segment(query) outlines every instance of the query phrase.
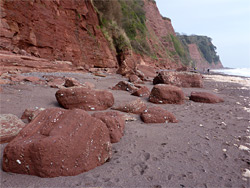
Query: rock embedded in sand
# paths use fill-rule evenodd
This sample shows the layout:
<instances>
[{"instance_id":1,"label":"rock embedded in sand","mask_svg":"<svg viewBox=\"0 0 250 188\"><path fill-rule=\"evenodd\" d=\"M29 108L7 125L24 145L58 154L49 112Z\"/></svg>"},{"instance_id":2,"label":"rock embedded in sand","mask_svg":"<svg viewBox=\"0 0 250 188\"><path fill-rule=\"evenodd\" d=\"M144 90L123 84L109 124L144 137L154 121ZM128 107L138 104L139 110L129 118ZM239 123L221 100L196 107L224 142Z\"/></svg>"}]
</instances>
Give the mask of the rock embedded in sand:
<instances>
[{"instance_id":1,"label":"rock embedded in sand","mask_svg":"<svg viewBox=\"0 0 250 188\"><path fill-rule=\"evenodd\" d=\"M45 108L41 108L35 107L37 108L31 108L25 109L25 110L22 115L21 119L24 120L28 120L26 121L31 122L41 111L45 110Z\"/></svg>"},{"instance_id":2,"label":"rock embedded in sand","mask_svg":"<svg viewBox=\"0 0 250 188\"><path fill-rule=\"evenodd\" d=\"M177 123L178 121L174 115L166 110L160 107L152 107L146 110L141 114L141 118L143 122L148 123L164 123L168 122L173 123Z\"/></svg>"},{"instance_id":3,"label":"rock embedded in sand","mask_svg":"<svg viewBox=\"0 0 250 188\"><path fill-rule=\"evenodd\" d=\"M174 85L180 87L195 87L202 88L203 86L203 84L202 75L198 73L184 72L163 71L162 71L154 78L153 83L154 85L159 84L167 84Z\"/></svg>"},{"instance_id":4,"label":"rock embedded in sand","mask_svg":"<svg viewBox=\"0 0 250 188\"><path fill-rule=\"evenodd\" d=\"M16 116L12 114L0 114L0 143L10 142L11 140L15 138L18 133L24 128L26 124L20 119Z\"/></svg>"},{"instance_id":5,"label":"rock embedded in sand","mask_svg":"<svg viewBox=\"0 0 250 188\"><path fill-rule=\"evenodd\" d=\"M67 109L79 108L88 111L105 110L114 105L114 98L112 93L108 91L104 90L99 90L80 87L74 87L72 88L64 88L57 91L55 95L58 102L61 106Z\"/></svg>"},{"instance_id":6,"label":"rock embedded in sand","mask_svg":"<svg viewBox=\"0 0 250 188\"><path fill-rule=\"evenodd\" d=\"M125 81L121 81L113 87L112 86L112 90L120 90L127 91L131 93L133 93L139 89L132 83Z\"/></svg>"},{"instance_id":7,"label":"rock embedded in sand","mask_svg":"<svg viewBox=\"0 0 250 188\"><path fill-rule=\"evenodd\" d=\"M213 94L205 92L192 92L190 98L189 96L190 100L191 100L195 102L206 103L218 103L223 102L225 101L221 98Z\"/></svg>"},{"instance_id":8,"label":"rock embedded in sand","mask_svg":"<svg viewBox=\"0 0 250 188\"><path fill-rule=\"evenodd\" d=\"M70 87L81 86L81 83L74 78L65 78L65 81L64 86L66 87Z\"/></svg>"},{"instance_id":9,"label":"rock embedded in sand","mask_svg":"<svg viewBox=\"0 0 250 188\"><path fill-rule=\"evenodd\" d=\"M129 82L134 83L141 84L145 83L140 79L141 78L134 74L132 75L130 75L129 78Z\"/></svg>"},{"instance_id":10,"label":"rock embedded in sand","mask_svg":"<svg viewBox=\"0 0 250 188\"><path fill-rule=\"evenodd\" d=\"M139 114L141 114L145 109L146 111L147 107L145 103L140 99L136 99L138 100L134 100L130 102L125 102L122 104L121 104L118 106L113 107L112 109L128 113Z\"/></svg>"},{"instance_id":11,"label":"rock embedded in sand","mask_svg":"<svg viewBox=\"0 0 250 188\"><path fill-rule=\"evenodd\" d=\"M181 88L175 86L163 84L159 84L155 86L154 85L153 89L152 89L149 97L149 101L153 103L160 104L183 104L184 102L185 97L183 92Z\"/></svg>"},{"instance_id":12,"label":"rock embedded in sand","mask_svg":"<svg viewBox=\"0 0 250 188\"><path fill-rule=\"evenodd\" d=\"M146 86L142 86L138 88L138 90L133 93L132 94L132 95L140 97L148 97L150 95L150 91Z\"/></svg>"},{"instance_id":13,"label":"rock embedded in sand","mask_svg":"<svg viewBox=\"0 0 250 188\"><path fill-rule=\"evenodd\" d=\"M94 117L101 120L103 122L104 122L109 130L110 137L111 141L111 143L115 143L119 142L121 138L124 134L125 122L124 116L118 112L112 111L108 111L110 112L97 112L91 115Z\"/></svg>"},{"instance_id":14,"label":"rock embedded in sand","mask_svg":"<svg viewBox=\"0 0 250 188\"><path fill-rule=\"evenodd\" d=\"M3 161L3 170L7 172L34 175L42 177L73 176L90 170L106 162L111 156L111 146L109 132L105 124L101 121L91 116L85 111L80 109L68 110L57 108L52 108L43 111L17 135L18 136L7 145L4 150Z\"/></svg>"}]
</instances>

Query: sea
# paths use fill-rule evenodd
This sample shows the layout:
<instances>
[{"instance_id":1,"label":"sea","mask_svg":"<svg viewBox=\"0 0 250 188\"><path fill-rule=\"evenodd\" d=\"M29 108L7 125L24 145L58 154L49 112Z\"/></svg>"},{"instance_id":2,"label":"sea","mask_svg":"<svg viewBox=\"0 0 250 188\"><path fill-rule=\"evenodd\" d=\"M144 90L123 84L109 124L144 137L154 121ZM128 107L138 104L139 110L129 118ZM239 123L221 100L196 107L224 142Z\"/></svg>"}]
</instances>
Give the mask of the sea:
<instances>
[{"instance_id":1,"label":"sea","mask_svg":"<svg viewBox=\"0 0 250 188\"><path fill-rule=\"evenodd\" d=\"M211 72L224 74L227 75L239 76L248 77L250 78L250 68L228 68L226 69L212 69Z\"/></svg>"}]
</instances>

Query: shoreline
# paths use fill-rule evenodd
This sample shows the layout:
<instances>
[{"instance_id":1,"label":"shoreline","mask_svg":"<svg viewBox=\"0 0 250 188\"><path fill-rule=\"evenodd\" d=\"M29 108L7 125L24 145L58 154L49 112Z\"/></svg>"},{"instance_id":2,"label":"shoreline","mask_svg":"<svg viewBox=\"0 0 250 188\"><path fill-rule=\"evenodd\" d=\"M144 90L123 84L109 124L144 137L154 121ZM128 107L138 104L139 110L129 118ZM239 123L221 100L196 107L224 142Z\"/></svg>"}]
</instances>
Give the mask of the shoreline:
<instances>
[{"instance_id":1,"label":"shoreline","mask_svg":"<svg viewBox=\"0 0 250 188\"><path fill-rule=\"evenodd\" d=\"M112 145L113 157L109 162L90 171L71 177L43 178L33 176L10 173L0 171L2 187L97 187L153 187L246 187L250 184L250 179L247 175L249 168L249 151L245 150L250 147L250 133L249 120L250 98L249 93L250 89L245 83L243 78L231 80L231 76L224 75L204 74L204 88L182 88L185 94L188 95L193 91L203 91L213 93L224 98L225 102L216 104L197 103L187 100L183 105L174 105L170 104L162 105L159 106L173 113L179 121L179 123L157 124L146 124L141 121L139 115L130 115L137 119L131 122L127 122L125 126L125 133L120 142ZM20 117L25 108L32 107L44 107L46 108L58 106L54 94L58 89L43 86L25 82L24 84L7 85L3 85L3 90L1 94L1 113L11 113ZM128 80L118 75L108 75L105 77L97 77L91 74L86 73L82 74L73 74L67 74L76 78L81 82L88 81L96 85L96 89L107 89L113 86L122 80ZM113 94L115 98L115 104L136 99L138 98L131 95L125 91L120 91L110 90ZM156 106L145 99L141 99L146 103L148 107ZM144 85L150 89L153 87L152 82L146 82ZM2 151L7 144L1 144ZM32 73L28 75L34 76L37 73ZM241 89L244 87L248 89Z\"/></svg>"}]
</instances>

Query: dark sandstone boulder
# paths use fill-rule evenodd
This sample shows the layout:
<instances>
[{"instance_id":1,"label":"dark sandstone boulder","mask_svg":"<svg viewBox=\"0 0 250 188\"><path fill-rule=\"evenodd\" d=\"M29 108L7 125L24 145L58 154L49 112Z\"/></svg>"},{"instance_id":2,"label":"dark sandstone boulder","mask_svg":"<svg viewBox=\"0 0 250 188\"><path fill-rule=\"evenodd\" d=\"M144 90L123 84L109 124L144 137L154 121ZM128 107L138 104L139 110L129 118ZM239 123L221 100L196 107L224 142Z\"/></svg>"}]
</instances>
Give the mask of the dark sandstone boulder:
<instances>
[{"instance_id":1,"label":"dark sandstone boulder","mask_svg":"<svg viewBox=\"0 0 250 188\"><path fill-rule=\"evenodd\" d=\"M184 101L185 97L183 92L181 88L175 86L163 84L159 84L155 86L154 85L153 89L152 89L149 97L149 101L153 103L160 104L167 104L165 103L172 104L180 104L184 103Z\"/></svg>"},{"instance_id":2,"label":"dark sandstone boulder","mask_svg":"<svg viewBox=\"0 0 250 188\"><path fill-rule=\"evenodd\" d=\"M221 98L213 94L205 92L192 92L190 98L190 100L197 102L206 103L218 103L223 102L225 101Z\"/></svg>"},{"instance_id":3,"label":"dark sandstone boulder","mask_svg":"<svg viewBox=\"0 0 250 188\"><path fill-rule=\"evenodd\" d=\"M132 94L132 95L140 97L148 97L150 95L150 91L146 86L142 86L138 88L138 90L133 93Z\"/></svg>"},{"instance_id":4,"label":"dark sandstone boulder","mask_svg":"<svg viewBox=\"0 0 250 188\"><path fill-rule=\"evenodd\" d=\"M174 85L180 87L196 87L200 88L204 86L203 85L202 75L197 73L185 72L180 72L166 71L162 71L154 78L153 83L154 85L159 84L167 84Z\"/></svg>"},{"instance_id":5,"label":"dark sandstone boulder","mask_svg":"<svg viewBox=\"0 0 250 188\"><path fill-rule=\"evenodd\" d=\"M112 109L128 113L139 114L143 112L143 111L147 109L147 107L145 103L140 99L136 99L138 100L134 100L130 102L126 102L114 107L112 107Z\"/></svg>"},{"instance_id":6,"label":"dark sandstone boulder","mask_svg":"<svg viewBox=\"0 0 250 188\"><path fill-rule=\"evenodd\" d=\"M109 130L110 137L111 141L111 143L115 143L120 141L121 137L124 135L125 121L124 116L118 112L112 111L108 111L110 112L97 112L91 115L94 117L101 120L103 122L104 122Z\"/></svg>"},{"instance_id":7,"label":"dark sandstone boulder","mask_svg":"<svg viewBox=\"0 0 250 188\"><path fill-rule=\"evenodd\" d=\"M108 91L104 90L98 90L80 87L75 87L71 88L64 88L57 91L55 95L57 100L60 105L67 109L79 108L88 111L105 110L112 106L114 103L114 98L112 93Z\"/></svg>"},{"instance_id":8,"label":"dark sandstone boulder","mask_svg":"<svg viewBox=\"0 0 250 188\"><path fill-rule=\"evenodd\" d=\"M105 124L101 121L92 117L85 111L80 109L68 110L57 108L52 108L43 111L17 135L18 136L7 145L4 150L3 161L3 170L7 172L34 175L42 177L73 176L90 170L106 162L111 156L111 146L109 132Z\"/></svg>"},{"instance_id":9,"label":"dark sandstone boulder","mask_svg":"<svg viewBox=\"0 0 250 188\"><path fill-rule=\"evenodd\" d=\"M11 140L15 138L18 133L24 128L26 124L16 116L12 114L0 114L0 143L10 142Z\"/></svg>"},{"instance_id":10,"label":"dark sandstone boulder","mask_svg":"<svg viewBox=\"0 0 250 188\"><path fill-rule=\"evenodd\" d=\"M135 93L133 92L137 91L138 88L132 83L125 81L121 81L113 87L112 86L112 90L120 90L127 91L131 93Z\"/></svg>"},{"instance_id":11,"label":"dark sandstone boulder","mask_svg":"<svg viewBox=\"0 0 250 188\"><path fill-rule=\"evenodd\" d=\"M177 123L178 121L173 114L164 109L160 107L152 107L146 110L141 114L141 118L143 122L148 123L169 123L167 122L173 123Z\"/></svg>"}]
</instances>

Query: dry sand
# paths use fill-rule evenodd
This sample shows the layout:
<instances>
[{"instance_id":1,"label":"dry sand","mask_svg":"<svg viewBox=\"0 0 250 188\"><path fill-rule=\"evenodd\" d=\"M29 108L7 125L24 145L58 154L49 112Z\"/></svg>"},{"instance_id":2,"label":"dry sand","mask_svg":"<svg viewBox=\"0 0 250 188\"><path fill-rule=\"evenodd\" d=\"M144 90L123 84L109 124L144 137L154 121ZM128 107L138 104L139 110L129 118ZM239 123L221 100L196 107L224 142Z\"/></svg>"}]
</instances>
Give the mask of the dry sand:
<instances>
[{"instance_id":1,"label":"dry sand","mask_svg":"<svg viewBox=\"0 0 250 188\"><path fill-rule=\"evenodd\" d=\"M107 163L88 172L72 177L42 178L33 176L8 173L1 171L1 187L26 187L24 188L43 187L120 187L131 188L136 187L143 188L150 187L154 188L171 187L250 187L250 110L250 95L249 80L241 78L233 77L238 81L232 81L232 79L225 76L211 75L207 75L205 78L204 88L183 88L184 92L189 95L191 91L205 91L214 93L224 98L225 102L216 104L204 104L187 101L182 105L159 105L174 114L180 122L175 124L144 124L137 115L132 115L138 120L126 123L125 134L119 143L113 144L113 158ZM54 107L58 105L54 95L57 89L27 83L14 85L4 85L1 95L1 113L11 113L20 117L25 109L31 107ZM68 73L67 76L76 77L80 82L88 81L94 83L98 89L107 89L122 80L127 80L118 75L109 75L106 77L97 77L88 73L84 74L80 74ZM124 91L112 91L115 97L115 103L118 104L124 101L128 101L137 98ZM152 82L147 82L145 85L152 89ZM46 73L33 73L31 75L43 75ZM153 106L154 104L148 102L144 99L148 106ZM53 73L57 75L64 75L67 73ZM1 144L2 152L6 144Z\"/></svg>"}]
</instances>

